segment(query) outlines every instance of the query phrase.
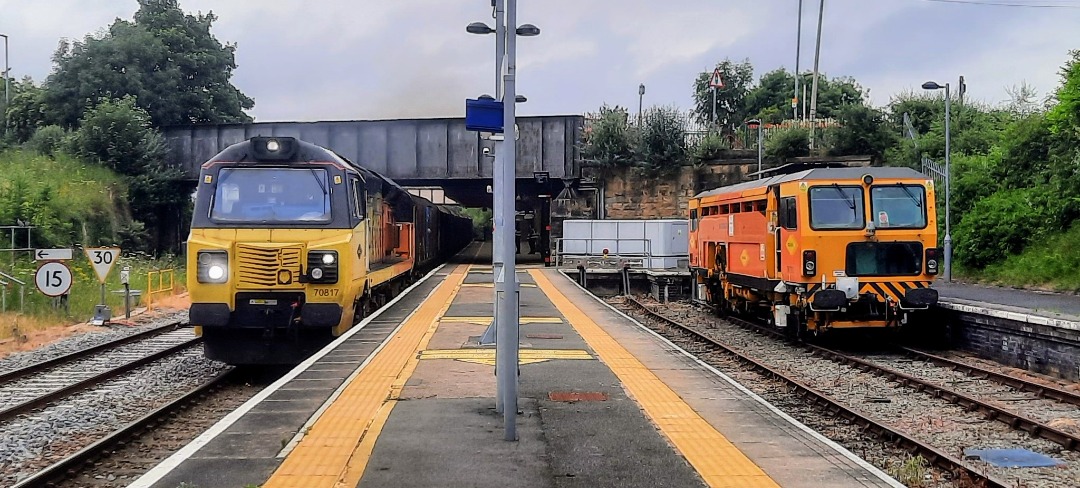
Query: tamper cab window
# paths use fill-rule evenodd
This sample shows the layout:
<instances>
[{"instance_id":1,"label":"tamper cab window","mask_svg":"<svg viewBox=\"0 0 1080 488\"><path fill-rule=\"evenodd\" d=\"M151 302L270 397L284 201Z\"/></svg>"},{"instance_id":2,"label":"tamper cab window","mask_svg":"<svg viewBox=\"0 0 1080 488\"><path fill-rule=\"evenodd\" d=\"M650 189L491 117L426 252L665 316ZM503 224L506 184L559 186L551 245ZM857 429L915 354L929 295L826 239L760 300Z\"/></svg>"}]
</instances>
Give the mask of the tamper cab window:
<instances>
[{"instance_id":1,"label":"tamper cab window","mask_svg":"<svg viewBox=\"0 0 1080 488\"><path fill-rule=\"evenodd\" d=\"M815 230L837 230L860 229L865 228L865 210L862 186L842 186L838 184L815 186L809 189L810 227Z\"/></svg>"}]
</instances>

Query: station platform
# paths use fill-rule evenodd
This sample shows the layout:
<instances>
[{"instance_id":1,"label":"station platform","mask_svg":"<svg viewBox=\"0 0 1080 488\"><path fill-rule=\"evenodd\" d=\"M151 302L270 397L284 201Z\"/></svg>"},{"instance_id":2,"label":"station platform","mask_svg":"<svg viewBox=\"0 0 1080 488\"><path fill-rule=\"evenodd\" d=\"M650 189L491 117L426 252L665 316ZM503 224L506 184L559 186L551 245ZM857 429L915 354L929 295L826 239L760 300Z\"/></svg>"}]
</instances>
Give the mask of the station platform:
<instances>
[{"instance_id":1,"label":"station platform","mask_svg":"<svg viewBox=\"0 0 1080 488\"><path fill-rule=\"evenodd\" d=\"M1080 295L966 283L955 281L949 282L939 279L931 286L939 291L939 305L944 308L962 312L976 313L999 318L1075 331L1080 331Z\"/></svg>"},{"instance_id":2,"label":"station platform","mask_svg":"<svg viewBox=\"0 0 1080 488\"><path fill-rule=\"evenodd\" d=\"M525 487L899 487L904 486L846 450L794 420L744 388L591 295L555 269L532 264L518 269L521 303L518 441L503 441L502 415L495 412L494 348L476 344L491 320L493 292L489 247L474 243L456 261L437 269L361 324L274 383L130 486L138 488L213 487Z\"/></svg>"}]
</instances>

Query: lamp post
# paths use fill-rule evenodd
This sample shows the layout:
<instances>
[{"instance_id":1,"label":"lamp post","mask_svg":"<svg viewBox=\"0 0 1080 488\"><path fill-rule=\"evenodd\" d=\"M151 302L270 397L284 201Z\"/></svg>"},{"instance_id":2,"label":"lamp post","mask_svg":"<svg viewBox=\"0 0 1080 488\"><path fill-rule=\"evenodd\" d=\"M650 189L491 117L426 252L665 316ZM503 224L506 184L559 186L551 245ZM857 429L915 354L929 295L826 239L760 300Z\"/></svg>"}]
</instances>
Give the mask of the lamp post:
<instances>
[{"instance_id":1,"label":"lamp post","mask_svg":"<svg viewBox=\"0 0 1080 488\"><path fill-rule=\"evenodd\" d=\"M946 229L944 240L944 266L943 277L947 282L951 282L952 244L950 222L950 209L951 205L950 198L951 162L950 149L950 86L948 82L944 86L932 81L928 81L922 85L922 89L931 90L945 89L945 188L946 201L945 218Z\"/></svg>"},{"instance_id":2,"label":"lamp post","mask_svg":"<svg viewBox=\"0 0 1080 488\"><path fill-rule=\"evenodd\" d=\"M8 128L8 119L7 112L10 103L9 74L8 36L5 34L0 34L0 37L3 37L4 41L4 55L5 59L3 75L4 79L5 100L4 109L4 132L7 136Z\"/></svg>"},{"instance_id":3,"label":"lamp post","mask_svg":"<svg viewBox=\"0 0 1080 488\"><path fill-rule=\"evenodd\" d=\"M497 161L493 169L493 188L495 223L495 241L493 247L493 257L501 260L502 267L495 266L495 302L496 346L497 404L504 416L504 440L516 441L517 387L519 348L519 300L515 264L514 224L516 211L516 102L520 100L516 93L516 36L530 37L539 35L540 29L530 24L516 25L516 0L494 0L497 26L494 30L480 23L471 24L466 28L469 33L487 34L495 31L497 38L497 55L500 59L496 64L501 87L500 96L503 102L503 147L497 150ZM505 57L505 70L502 69L501 59Z\"/></svg>"},{"instance_id":4,"label":"lamp post","mask_svg":"<svg viewBox=\"0 0 1080 488\"><path fill-rule=\"evenodd\" d=\"M763 148L763 131L762 122L758 119L752 119L747 122L747 126L752 129L757 129L758 141L757 145L758 147L758 169L757 167L758 178L761 179Z\"/></svg>"},{"instance_id":5,"label":"lamp post","mask_svg":"<svg viewBox=\"0 0 1080 488\"><path fill-rule=\"evenodd\" d=\"M643 96L645 93L645 84L640 84L638 89L639 99L638 125L641 126L642 120L643 100Z\"/></svg>"}]
</instances>

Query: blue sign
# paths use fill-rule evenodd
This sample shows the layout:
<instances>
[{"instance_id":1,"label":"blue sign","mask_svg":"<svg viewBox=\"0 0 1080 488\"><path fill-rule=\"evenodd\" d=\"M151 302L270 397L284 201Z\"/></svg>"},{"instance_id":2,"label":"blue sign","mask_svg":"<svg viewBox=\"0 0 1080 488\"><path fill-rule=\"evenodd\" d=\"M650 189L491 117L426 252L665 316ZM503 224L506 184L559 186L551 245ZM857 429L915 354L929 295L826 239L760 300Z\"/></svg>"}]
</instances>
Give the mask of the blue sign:
<instances>
[{"instance_id":1,"label":"blue sign","mask_svg":"<svg viewBox=\"0 0 1080 488\"><path fill-rule=\"evenodd\" d=\"M466 129L472 131L499 133L503 133L503 102L488 98L483 98L479 99L466 99L466 114L465 119Z\"/></svg>"}]
</instances>

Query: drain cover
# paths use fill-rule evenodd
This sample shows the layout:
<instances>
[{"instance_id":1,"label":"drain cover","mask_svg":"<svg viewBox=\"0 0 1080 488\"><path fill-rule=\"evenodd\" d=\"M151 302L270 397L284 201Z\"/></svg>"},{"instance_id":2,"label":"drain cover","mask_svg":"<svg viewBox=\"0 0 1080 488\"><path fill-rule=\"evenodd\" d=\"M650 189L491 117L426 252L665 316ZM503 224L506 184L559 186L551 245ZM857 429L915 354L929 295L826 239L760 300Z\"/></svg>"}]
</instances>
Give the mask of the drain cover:
<instances>
[{"instance_id":1,"label":"drain cover","mask_svg":"<svg viewBox=\"0 0 1080 488\"><path fill-rule=\"evenodd\" d=\"M969 459L978 459L998 467L1044 467L1055 466L1063 463L1048 456L1024 449L964 449L964 456Z\"/></svg>"},{"instance_id":2,"label":"drain cover","mask_svg":"<svg viewBox=\"0 0 1080 488\"><path fill-rule=\"evenodd\" d=\"M597 392L549 392L549 399L553 401L566 402L589 401L606 401L608 397L607 393Z\"/></svg>"},{"instance_id":3,"label":"drain cover","mask_svg":"<svg viewBox=\"0 0 1080 488\"><path fill-rule=\"evenodd\" d=\"M526 334L525 338L534 339L562 339L565 337L560 334L545 334L540 333L536 334Z\"/></svg>"}]
</instances>

